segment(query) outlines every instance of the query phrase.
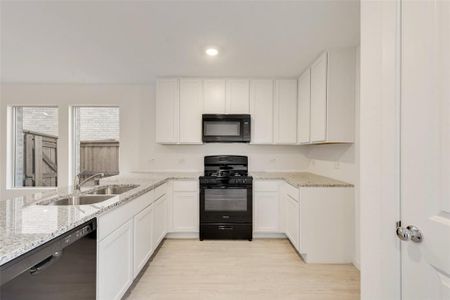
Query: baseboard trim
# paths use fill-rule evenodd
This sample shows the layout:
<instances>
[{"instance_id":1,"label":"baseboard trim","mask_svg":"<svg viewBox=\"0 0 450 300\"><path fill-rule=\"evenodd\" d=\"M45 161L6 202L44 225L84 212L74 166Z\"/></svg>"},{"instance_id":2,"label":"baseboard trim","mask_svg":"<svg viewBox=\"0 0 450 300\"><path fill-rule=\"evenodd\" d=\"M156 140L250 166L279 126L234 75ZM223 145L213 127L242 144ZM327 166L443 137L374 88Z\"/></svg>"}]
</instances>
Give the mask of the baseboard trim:
<instances>
[{"instance_id":1,"label":"baseboard trim","mask_svg":"<svg viewBox=\"0 0 450 300\"><path fill-rule=\"evenodd\" d=\"M165 238L170 239L198 239L199 237L199 233L197 232L168 232ZM256 239L285 239L286 237L287 236L283 233L279 233L260 232L256 233L253 233L253 238Z\"/></svg>"}]
</instances>

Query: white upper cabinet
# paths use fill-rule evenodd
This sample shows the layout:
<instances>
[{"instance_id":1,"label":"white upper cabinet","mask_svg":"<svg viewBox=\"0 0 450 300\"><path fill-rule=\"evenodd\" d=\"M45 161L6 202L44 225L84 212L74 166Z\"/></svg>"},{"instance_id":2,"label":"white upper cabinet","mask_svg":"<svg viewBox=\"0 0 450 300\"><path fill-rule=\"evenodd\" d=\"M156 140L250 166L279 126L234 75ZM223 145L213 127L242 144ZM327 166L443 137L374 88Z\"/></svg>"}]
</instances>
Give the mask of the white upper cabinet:
<instances>
[{"instance_id":1,"label":"white upper cabinet","mask_svg":"<svg viewBox=\"0 0 450 300\"><path fill-rule=\"evenodd\" d=\"M326 141L327 117L327 53L323 53L313 64L311 67L311 142L321 142Z\"/></svg>"},{"instance_id":2,"label":"white upper cabinet","mask_svg":"<svg viewBox=\"0 0 450 300\"><path fill-rule=\"evenodd\" d=\"M226 94L225 80L219 79L208 79L203 81L204 93L204 107L203 112L205 113L218 114L222 114L226 113L226 101L225 92Z\"/></svg>"},{"instance_id":3,"label":"white upper cabinet","mask_svg":"<svg viewBox=\"0 0 450 300\"><path fill-rule=\"evenodd\" d=\"M300 144L306 144L310 142L310 120L311 86L311 73L309 67L300 77L298 81L298 130L298 138L297 142Z\"/></svg>"},{"instance_id":4,"label":"white upper cabinet","mask_svg":"<svg viewBox=\"0 0 450 300\"><path fill-rule=\"evenodd\" d=\"M275 144L297 144L297 80L293 79L287 79L283 80L275 80L274 117L274 138Z\"/></svg>"},{"instance_id":5,"label":"white upper cabinet","mask_svg":"<svg viewBox=\"0 0 450 300\"><path fill-rule=\"evenodd\" d=\"M180 95L179 120L179 142L185 144L198 144L202 143L201 132L202 125L203 95L203 87L202 80L198 79L180 79L179 86Z\"/></svg>"},{"instance_id":6,"label":"white upper cabinet","mask_svg":"<svg viewBox=\"0 0 450 300\"><path fill-rule=\"evenodd\" d=\"M356 48L350 48L334 49L323 53L311 66L311 118L310 123L311 143L352 143L354 140L355 107L356 65Z\"/></svg>"},{"instance_id":7,"label":"white upper cabinet","mask_svg":"<svg viewBox=\"0 0 450 300\"><path fill-rule=\"evenodd\" d=\"M273 119L273 87L274 85L273 80L260 79L251 81L250 104L250 111L252 119L251 122L251 143L256 144L273 144L273 128L274 124Z\"/></svg>"},{"instance_id":8,"label":"white upper cabinet","mask_svg":"<svg viewBox=\"0 0 450 300\"><path fill-rule=\"evenodd\" d=\"M226 113L242 114L248 114L250 110L250 85L249 80L245 79L231 79L226 81L226 102L227 108Z\"/></svg>"},{"instance_id":9,"label":"white upper cabinet","mask_svg":"<svg viewBox=\"0 0 450 300\"><path fill-rule=\"evenodd\" d=\"M178 143L179 127L179 94L178 79L161 79L157 81L156 94L156 143Z\"/></svg>"}]
</instances>

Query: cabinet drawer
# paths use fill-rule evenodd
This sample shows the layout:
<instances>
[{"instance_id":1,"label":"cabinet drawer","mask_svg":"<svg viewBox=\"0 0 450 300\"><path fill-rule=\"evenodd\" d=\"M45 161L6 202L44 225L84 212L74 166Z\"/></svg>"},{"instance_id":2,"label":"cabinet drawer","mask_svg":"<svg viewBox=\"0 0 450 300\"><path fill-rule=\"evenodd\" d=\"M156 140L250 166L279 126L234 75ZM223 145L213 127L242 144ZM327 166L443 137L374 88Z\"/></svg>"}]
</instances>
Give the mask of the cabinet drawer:
<instances>
[{"instance_id":1,"label":"cabinet drawer","mask_svg":"<svg viewBox=\"0 0 450 300\"><path fill-rule=\"evenodd\" d=\"M186 191L197 191L198 189L199 182L190 180L189 181L185 180L187 181L174 181L173 184L173 191L178 191L182 192Z\"/></svg>"},{"instance_id":2,"label":"cabinet drawer","mask_svg":"<svg viewBox=\"0 0 450 300\"><path fill-rule=\"evenodd\" d=\"M256 180L253 185L254 191L269 192L277 192L279 189L280 185L280 181L264 180Z\"/></svg>"}]
</instances>

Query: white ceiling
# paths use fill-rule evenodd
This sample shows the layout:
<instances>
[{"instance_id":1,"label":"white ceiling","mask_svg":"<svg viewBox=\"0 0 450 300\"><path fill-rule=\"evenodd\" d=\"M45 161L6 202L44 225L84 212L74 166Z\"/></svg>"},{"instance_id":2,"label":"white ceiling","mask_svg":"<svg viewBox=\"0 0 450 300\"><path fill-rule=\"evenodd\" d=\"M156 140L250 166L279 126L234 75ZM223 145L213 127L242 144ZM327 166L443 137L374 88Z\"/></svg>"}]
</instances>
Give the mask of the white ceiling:
<instances>
[{"instance_id":1,"label":"white ceiling","mask_svg":"<svg viewBox=\"0 0 450 300\"><path fill-rule=\"evenodd\" d=\"M21 1L1 2L1 82L51 83L55 82L74 83L149 83L159 76L182 76L285 77L298 75L324 48L359 44L359 1L353 1L90 1L43 1L25 2ZM220 55L214 59L206 57L204 50L209 44L220 48Z\"/></svg>"}]
</instances>

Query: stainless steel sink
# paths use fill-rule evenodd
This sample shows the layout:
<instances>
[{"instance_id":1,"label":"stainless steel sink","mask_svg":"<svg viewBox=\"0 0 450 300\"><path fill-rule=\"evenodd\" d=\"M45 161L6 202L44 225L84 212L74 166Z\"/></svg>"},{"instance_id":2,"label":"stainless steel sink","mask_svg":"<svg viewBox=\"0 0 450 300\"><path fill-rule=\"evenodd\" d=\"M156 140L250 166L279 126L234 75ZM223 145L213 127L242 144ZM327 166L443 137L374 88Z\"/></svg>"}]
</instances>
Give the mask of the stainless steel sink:
<instances>
[{"instance_id":1,"label":"stainless steel sink","mask_svg":"<svg viewBox=\"0 0 450 300\"><path fill-rule=\"evenodd\" d=\"M80 195L78 196L72 195L67 197L54 200L53 201L51 200L47 202L42 203L39 205L88 205L97 203L102 202L114 197L116 195Z\"/></svg>"},{"instance_id":2,"label":"stainless steel sink","mask_svg":"<svg viewBox=\"0 0 450 300\"><path fill-rule=\"evenodd\" d=\"M95 195L119 195L129 191L138 187L138 185L111 185L103 187L90 191L86 192L86 194Z\"/></svg>"}]
</instances>

